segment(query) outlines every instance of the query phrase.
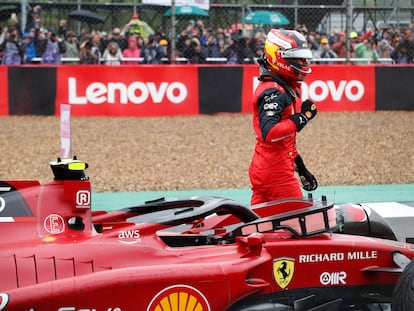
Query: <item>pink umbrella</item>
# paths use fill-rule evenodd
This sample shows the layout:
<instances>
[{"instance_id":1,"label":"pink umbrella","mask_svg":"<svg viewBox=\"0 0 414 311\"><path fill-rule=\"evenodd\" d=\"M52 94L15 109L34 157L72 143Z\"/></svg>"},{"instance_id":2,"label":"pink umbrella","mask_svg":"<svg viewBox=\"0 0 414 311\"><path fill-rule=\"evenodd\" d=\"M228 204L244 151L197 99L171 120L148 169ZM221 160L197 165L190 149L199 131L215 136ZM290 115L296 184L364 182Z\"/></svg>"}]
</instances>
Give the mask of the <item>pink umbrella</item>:
<instances>
[{"instance_id":1,"label":"pink umbrella","mask_svg":"<svg viewBox=\"0 0 414 311\"><path fill-rule=\"evenodd\" d=\"M241 30L243 35L253 36L252 35L253 29L254 29L252 24L238 23L234 23L236 24L232 24L225 28L224 31L227 34L232 34L236 33L240 30Z\"/></svg>"}]
</instances>

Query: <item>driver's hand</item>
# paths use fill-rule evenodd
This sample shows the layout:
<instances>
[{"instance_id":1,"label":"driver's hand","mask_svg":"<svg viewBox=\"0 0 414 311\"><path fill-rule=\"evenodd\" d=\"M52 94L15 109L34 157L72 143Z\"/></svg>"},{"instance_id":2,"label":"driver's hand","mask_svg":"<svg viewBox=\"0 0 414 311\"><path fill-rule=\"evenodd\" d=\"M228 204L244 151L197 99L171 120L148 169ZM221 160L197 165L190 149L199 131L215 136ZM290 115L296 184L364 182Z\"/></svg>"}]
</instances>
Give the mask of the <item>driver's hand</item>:
<instances>
[{"instance_id":1,"label":"driver's hand","mask_svg":"<svg viewBox=\"0 0 414 311\"><path fill-rule=\"evenodd\" d=\"M294 161L295 165L295 169L298 174L302 184L302 188L307 191L312 191L317 189L318 185L317 181L313 174L311 174L309 170L306 167L300 155L297 155Z\"/></svg>"},{"instance_id":2,"label":"driver's hand","mask_svg":"<svg viewBox=\"0 0 414 311\"><path fill-rule=\"evenodd\" d=\"M308 120L309 121L315 117L317 113L317 109L316 105L310 100L308 99L302 103L301 109L301 113L305 115Z\"/></svg>"},{"instance_id":3,"label":"driver's hand","mask_svg":"<svg viewBox=\"0 0 414 311\"><path fill-rule=\"evenodd\" d=\"M302 174L299 174L300 179L302 184L302 188L307 191L312 191L317 189L318 185L316 178L306 169Z\"/></svg>"}]
</instances>

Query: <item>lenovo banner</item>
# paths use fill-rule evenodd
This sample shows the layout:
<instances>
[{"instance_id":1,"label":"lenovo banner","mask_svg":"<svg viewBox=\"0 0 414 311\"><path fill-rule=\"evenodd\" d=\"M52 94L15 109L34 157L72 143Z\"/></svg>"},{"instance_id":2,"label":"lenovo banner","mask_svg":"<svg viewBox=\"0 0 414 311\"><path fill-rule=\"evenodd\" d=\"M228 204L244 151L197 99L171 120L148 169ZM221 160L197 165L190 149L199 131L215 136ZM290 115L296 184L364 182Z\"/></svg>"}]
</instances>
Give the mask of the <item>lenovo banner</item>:
<instances>
[{"instance_id":1,"label":"lenovo banner","mask_svg":"<svg viewBox=\"0 0 414 311\"><path fill-rule=\"evenodd\" d=\"M70 105L72 116L126 116L137 117L212 114L224 112L236 113L252 113L252 95L258 84L259 69L257 65L133 65L111 66L100 65L18 66L0 66L0 76L3 82L0 87L0 115L60 115L60 104ZM317 104L319 111L328 112L390 110L413 110L413 92L407 87L414 72L414 66L336 65L314 65L310 74L302 85L302 99L309 98Z\"/></svg>"},{"instance_id":2,"label":"lenovo banner","mask_svg":"<svg viewBox=\"0 0 414 311\"><path fill-rule=\"evenodd\" d=\"M327 65L325 66L312 66L312 73L308 75L305 81L302 85L302 98L305 99L309 98L316 103L319 111L329 111L333 112L344 111L375 111L375 66L359 66L355 65L351 66L343 65ZM245 65L244 69L242 103L242 112L252 112L251 96L254 90L257 86L258 68Z\"/></svg>"},{"instance_id":3,"label":"lenovo banner","mask_svg":"<svg viewBox=\"0 0 414 311\"><path fill-rule=\"evenodd\" d=\"M135 66L104 66L100 65L82 66L69 66L58 66L57 80L58 84L55 104L57 113L61 104L71 104L71 114L75 116L156 116L193 115L199 113L198 82L198 66L147 66L143 65Z\"/></svg>"}]
</instances>

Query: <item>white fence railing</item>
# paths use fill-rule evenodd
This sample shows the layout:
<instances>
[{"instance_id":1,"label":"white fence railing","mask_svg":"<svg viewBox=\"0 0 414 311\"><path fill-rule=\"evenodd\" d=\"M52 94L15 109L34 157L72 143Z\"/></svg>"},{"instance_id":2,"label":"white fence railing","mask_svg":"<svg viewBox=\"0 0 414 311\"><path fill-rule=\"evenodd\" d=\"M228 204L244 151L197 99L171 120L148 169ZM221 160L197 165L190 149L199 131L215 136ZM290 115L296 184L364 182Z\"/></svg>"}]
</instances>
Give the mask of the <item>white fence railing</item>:
<instances>
[{"instance_id":1,"label":"white fence railing","mask_svg":"<svg viewBox=\"0 0 414 311\"><path fill-rule=\"evenodd\" d=\"M377 62L375 62L371 59L367 58L350 58L348 63L355 64L371 64L375 63L384 64L393 64L394 60L390 58L379 58ZM347 58L315 58L310 61L314 64L347 64ZM216 58L206 58L206 64L227 64L227 58L223 57L218 57ZM129 62L127 63L135 62L138 64L143 64L145 58L139 57L137 58L122 58L122 61ZM63 64L68 64L79 63L80 59L78 58L67 58L63 57L61 60ZM188 59L183 57L177 57L173 63L178 64L188 64ZM43 60L39 57L37 57L32 59L32 64L41 64ZM244 58L244 64L256 63L256 59ZM161 64L167 64L171 63L168 58L161 58Z\"/></svg>"}]
</instances>

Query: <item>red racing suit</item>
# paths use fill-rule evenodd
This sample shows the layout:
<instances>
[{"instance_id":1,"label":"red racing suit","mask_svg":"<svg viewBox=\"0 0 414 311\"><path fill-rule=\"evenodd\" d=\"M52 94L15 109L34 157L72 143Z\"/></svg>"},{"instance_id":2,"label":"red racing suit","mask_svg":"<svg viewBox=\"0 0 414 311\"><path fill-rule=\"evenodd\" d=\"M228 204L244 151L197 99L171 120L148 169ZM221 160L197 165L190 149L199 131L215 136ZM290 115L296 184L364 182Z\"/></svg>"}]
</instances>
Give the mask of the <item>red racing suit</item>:
<instances>
[{"instance_id":1,"label":"red racing suit","mask_svg":"<svg viewBox=\"0 0 414 311\"><path fill-rule=\"evenodd\" d=\"M252 102L253 106L253 125L256 136L256 145L249 169L249 173L252 189L251 205L284 198L295 197L302 197L302 192L298 180L295 175L294 166L294 159L298 153L296 149L296 136L297 128L294 122L288 118L295 114L296 106L301 107L301 100L298 94L298 88L292 89L287 85L287 90L271 78L267 78L260 82L253 96Z\"/></svg>"}]
</instances>

